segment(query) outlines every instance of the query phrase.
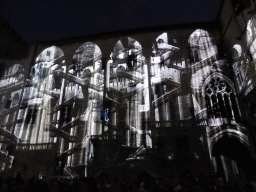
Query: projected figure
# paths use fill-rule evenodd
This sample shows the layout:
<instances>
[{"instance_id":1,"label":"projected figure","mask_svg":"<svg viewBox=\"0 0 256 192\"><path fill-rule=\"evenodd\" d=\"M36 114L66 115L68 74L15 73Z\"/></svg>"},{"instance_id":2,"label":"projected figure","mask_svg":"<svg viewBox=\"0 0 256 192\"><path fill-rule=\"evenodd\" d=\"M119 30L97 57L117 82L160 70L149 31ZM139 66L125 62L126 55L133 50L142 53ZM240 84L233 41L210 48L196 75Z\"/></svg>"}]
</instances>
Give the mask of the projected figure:
<instances>
[{"instance_id":1,"label":"projected figure","mask_svg":"<svg viewBox=\"0 0 256 192\"><path fill-rule=\"evenodd\" d=\"M0 97L0 122L1 120L0 129L0 142L1 140L0 146L1 152L0 157L1 155L0 168L3 169L9 167L11 164L13 152L14 144L16 144L20 141L17 132L19 131L22 121L22 117L18 115L19 104L21 97L24 84L24 69L22 65L18 64L15 64L4 72L4 76L0 80L0 86L1 90Z\"/></svg>"}]
</instances>

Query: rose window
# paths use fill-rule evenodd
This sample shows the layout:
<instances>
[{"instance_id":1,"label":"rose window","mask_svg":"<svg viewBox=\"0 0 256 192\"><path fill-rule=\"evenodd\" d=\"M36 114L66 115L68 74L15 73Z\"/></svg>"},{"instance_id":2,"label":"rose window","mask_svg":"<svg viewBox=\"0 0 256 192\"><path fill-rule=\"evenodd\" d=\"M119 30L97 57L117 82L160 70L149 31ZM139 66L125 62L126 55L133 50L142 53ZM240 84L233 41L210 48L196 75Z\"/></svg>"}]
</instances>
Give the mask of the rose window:
<instances>
[{"instance_id":1,"label":"rose window","mask_svg":"<svg viewBox=\"0 0 256 192\"><path fill-rule=\"evenodd\" d=\"M212 78L208 84L205 89L205 93L209 95L209 96L213 94L224 93L231 93L232 91L231 89L225 81L218 77L214 78Z\"/></svg>"}]
</instances>

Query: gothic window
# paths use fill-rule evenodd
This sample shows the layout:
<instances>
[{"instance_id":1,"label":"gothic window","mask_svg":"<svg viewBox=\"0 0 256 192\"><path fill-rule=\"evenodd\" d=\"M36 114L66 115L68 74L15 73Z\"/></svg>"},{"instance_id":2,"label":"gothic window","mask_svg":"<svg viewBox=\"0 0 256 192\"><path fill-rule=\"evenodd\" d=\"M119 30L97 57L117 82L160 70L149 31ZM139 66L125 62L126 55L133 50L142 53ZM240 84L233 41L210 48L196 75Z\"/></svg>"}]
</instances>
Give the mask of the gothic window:
<instances>
[{"instance_id":1,"label":"gothic window","mask_svg":"<svg viewBox=\"0 0 256 192\"><path fill-rule=\"evenodd\" d=\"M219 77L213 77L205 88L205 99L208 117L209 118L226 118L236 120L238 123L240 120L240 116L238 111L238 107L236 99L232 89L231 88L227 83Z\"/></svg>"},{"instance_id":2,"label":"gothic window","mask_svg":"<svg viewBox=\"0 0 256 192\"><path fill-rule=\"evenodd\" d=\"M199 60L203 60L208 59L212 56L216 56L217 52L218 53L216 45L215 45L213 37L206 31L201 29L198 29L192 33L189 38L188 41L190 43L190 47L191 57L192 62L198 62Z\"/></svg>"}]
</instances>

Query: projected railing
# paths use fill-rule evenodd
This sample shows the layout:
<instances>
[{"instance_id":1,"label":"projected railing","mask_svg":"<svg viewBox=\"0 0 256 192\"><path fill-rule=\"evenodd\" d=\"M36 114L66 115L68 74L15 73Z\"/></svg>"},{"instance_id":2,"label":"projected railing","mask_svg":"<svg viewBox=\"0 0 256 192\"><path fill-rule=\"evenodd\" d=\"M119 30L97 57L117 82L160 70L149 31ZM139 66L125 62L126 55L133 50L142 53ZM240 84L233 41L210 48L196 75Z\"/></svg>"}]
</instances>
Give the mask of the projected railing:
<instances>
[{"instance_id":1,"label":"projected railing","mask_svg":"<svg viewBox=\"0 0 256 192\"><path fill-rule=\"evenodd\" d=\"M208 124L208 120L205 118L201 118L203 119L196 120L197 126L207 126Z\"/></svg>"},{"instance_id":2,"label":"projected railing","mask_svg":"<svg viewBox=\"0 0 256 192\"><path fill-rule=\"evenodd\" d=\"M169 84L173 86L178 87L181 85L180 82L172 80L172 79L167 78L163 78L163 82L164 81Z\"/></svg>"},{"instance_id":3,"label":"projected railing","mask_svg":"<svg viewBox=\"0 0 256 192\"><path fill-rule=\"evenodd\" d=\"M202 110L197 113L195 117L197 119L206 119L207 117L207 109L206 108Z\"/></svg>"},{"instance_id":4,"label":"projected railing","mask_svg":"<svg viewBox=\"0 0 256 192\"><path fill-rule=\"evenodd\" d=\"M153 128L158 129L165 128L182 127L193 127L204 126L208 125L205 123L207 123L205 119L201 119L203 120L185 120L167 121L159 121L145 122L141 123L143 124L143 127L148 128L146 129L151 130Z\"/></svg>"},{"instance_id":5,"label":"projected railing","mask_svg":"<svg viewBox=\"0 0 256 192\"><path fill-rule=\"evenodd\" d=\"M35 95L31 96L25 95L23 99L21 104L23 105L27 105L29 101L31 101L35 99L39 99L43 97L43 93L41 92L36 93Z\"/></svg>"},{"instance_id":6,"label":"projected railing","mask_svg":"<svg viewBox=\"0 0 256 192\"><path fill-rule=\"evenodd\" d=\"M43 89L42 93L46 94L55 98L58 98L60 95L60 93L56 93L52 91L44 90Z\"/></svg>"},{"instance_id":7,"label":"projected railing","mask_svg":"<svg viewBox=\"0 0 256 192\"><path fill-rule=\"evenodd\" d=\"M65 171L73 178L76 177L80 176L79 175L71 171L69 167L64 167Z\"/></svg>"},{"instance_id":8,"label":"projected railing","mask_svg":"<svg viewBox=\"0 0 256 192\"><path fill-rule=\"evenodd\" d=\"M15 125L15 124L24 122L24 119L17 119L16 121L10 122L3 124L0 125L0 127L9 127Z\"/></svg>"},{"instance_id":9,"label":"projected railing","mask_svg":"<svg viewBox=\"0 0 256 192\"><path fill-rule=\"evenodd\" d=\"M104 121L104 124L106 127L107 125L109 129L116 131L117 130L117 126L110 122L108 122ZM95 119L94 122L102 123L102 120L99 119Z\"/></svg>"},{"instance_id":10,"label":"projected railing","mask_svg":"<svg viewBox=\"0 0 256 192\"><path fill-rule=\"evenodd\" d=\"M172 121L174 122L168 121L157 121L155 122L155 126L156 128L167 127L189 127L197 124L193 121L179 120L181 121Z\"/></svg>"},{"instance_id":11,"label":"projected railing","mask_svg":"<svg viewBox=\"0 0 256 192\"><path fill-rule=\"evenodd\" d=\"M179 70L184 70L184 67L178 66L179 65L174 65L172 62L171 64L166 66L169 68L173 68Z\"/></svg>"},{"instance_id":12,"label":"projected railing","mask_svg":"<svg viewBox=\"0 0 256 192\"><path fill-rule=\"evenodd\" d=\"M66 77L66 73L62 71L58 70L58 71L56 70L54 71L53 72L54 76L62 78L65 78L71 82L73 82L74 83L82 86L87 85L87 87L89 83L89 79L87 78L83 78L85 79L77 77L76 77L69 73L68 72Z\"/></svg>"},{"instance_id":13,"label":"projected railing","mask_svg":"<svg viewBox=\"0 0 256 192\"><path fill-rule=\"evenodd\" d=\"M13 77L18 77L20 73L21 74L23 71L19 70L17 72L12 74L8 75L5 76L0 78L0 81L3 81ZM1 83L0 86L1 88Z\"/></svg>"},{"instance_id":14,"label":"projected railing","mask_svg":"<svg viewBox=\"0 0 256 192\"><path fill-rule=\"evenodd\" d=\"M9 131L5 129L0 128L0 135L4 136L4 137L9 139L15 142L18 142L19 138L13 134Z\"/></svg>"},{"instance_id":15,"label":"projected railing","mask_svg":"<svg viewBox=\"0 0 256 192\"><path fill-rule=\"evenodd\" d=\"M107 90L108 96L112 98L106 98L109 99L114 98L118 95L122 97L124 99L126 99L132 96L133 94L134 96L134 91L139 92L139 91L143 91L145 89L144 87L140 87L133 90L127 91L127 89L121 89L110 87L108 87Z\"/></svg>"},{"instance_id":16,"label":"projected railing","mask_svg":"<svg viewBox=\"0 0 256 192\"><path fill-rule=\"evenodd\" d=\"M10 85L1 87L1 90L0 95L3 95L8 93L13 92L17 90L22 89L24 84L22 83L24 82L15 82L17 83L8 84Z\"/></svg>"},{"instance_id":17,"label":"projected railing","mask_svg":"<svg viewBox=\"0 0 256 192\"><path fill-rule=\"evenodd\" d=\"M76 142L76 136L72 136L66 132L60 129L59 129L53 125L51 124L47 124L47 128L46 126L44 130L46 131L50 131L54 134L50 135L50 137L56 137L56 135L60 135L59 136L64 138L64 139L69 141L70 142Z\"/></svg>"},{"instance_id":18,"label":"projected railing","mask_svg":"<svg viewBox=\"0 0 256 192\"><path fill-rule=\"evenodd\" d=\"M42 143L38 144L20 144L16 145L16 150L28 150L32 151L39 150L46 150L57 149L55 148L59 145L56 143Z\"/></svg>"},{"instance_id":19,"label":"projected railing","mask_svg":"<svg viewBox=\"0 0 256 192\"><path fill-rule=\"evenodd\" d=\"M3 143L11 145L12 143L13 142L9 139L2 137L0 137L0 143Z\"/></svg>"},{"instance_id":20,"label":"projected railing","mask_svg":"<svg viewBox=\"0 0 256 192\"><path fill-rule=\"evenodd\" d=\"M101 59L102 55L98 55L93 57L89 59L88 59L81 64L80 67L82 69L90 65L91 63L89 62L97 61L97 60ZM69 68L70 69L68 70L73 69L74 65L73 63ZM75 53L78 54L80 53Z\"/></svg>"},{"instance_id":21,"label":"projected railing","mask_svg":"<svg viewBox=\"0 0 256 192\"><path fill-rule=\"evenodd\" d=\"M64 63L62 62L65 58L64 55L61 56L53 60L52 59L53 66L55 64L64 65Z\"/></svg>"},{"instance_id":22,"label":"projected railing","mask_svg":"<svg viewBox=\"0 0 256 192\"><path fill-rule=\"evenodd\" d=\"M194 73L208 65L213 65L211 64L215 62L217 57L215 56L217 55L214 55L210 57L200 61L190 66L190 68L192 68L195 70L193 71Z\"/></svg>"},{"instance_id":23,"label":"projected railing","mask_svg":"<svg viewBox=\"0 0 256 192\"><path fill-rule=\"evenodd\" d=\"M7 154L6 152L0 151L0 160L8 164L11 164L14 158L14 157Z\"/></svg>"},{"instance_id":24,"label":"projected railing","mask_svg":"<svg viewBox=\"0 0 256 192\"><path fill-rule=\"evenodd\" d=\"M116 140L116 135L91 135L90 138L92 140Z\"/></svg>"},{"instance_id":25,"label":"projected railing","mask_svg":"<svg viewBox=\"0 0 256 192\"><path fill-rule=\"evenodd\" d=\"M175 89L171 91L170 91L164 95L158 98L152 102L152 107L156 108L158 105L164 102L169 99L169 97L173 95L174 94L180 93L179 92L179 87Z\"/></svg>"},{"instance_id":26,"label":"projected railing","mask_svg":"<svg viewBox=\"0 0 256 192\"><path fill-rule=\"evenodd\" d=\"M133 153L129 155L129 158L135 158L138 153L144 148L144 146L143 144L140 148Z\"/></svg>"},{"instance_id":27,"label":"projected railing","mask_svg":"<svg viewBox=\"0 0 256 192\"><path fill-rule=\"evenodd\" d=\"M60 129L65 130L66 130L80 124L81 123L86 121L84 121L85 119L84 115L82 115L80 116L74 120L69 122L70 123L65 124L61 127L60 128Z\"/></svg>"},{"instance_id":28,"label":"projected railing","mask_svg":"<svg viewBox=\"0 0 256 192\"><path fill-rule=\"evenodd\" d=\"M144 79L131 74L126 72L119 72L118 75L123 77L124 78L130 79L131 80L135 80L133 81L144 83Z\"/></svg>"},{"instance_id":29,"label":"projected railing","mask_svg":"<svg viewBox=\"0 0 256 192\"><path fill-rule=\"evenodd\" d=\"M69 73L68 72L66 76L66 73L62 71L58 71L56 70L54 71L53 72L54 76L62 78L65 78L71 82L72 82L79 85L84 86L88 86L88 87L97 91L103 91L104 89L103 87L96 85L95 85L91 83L90 82L89 78L82 78L76 77Z\"/></svg>"},{"instance_id":30,"label":"projected railing","mask_svg":"<svg viewBox=\"0 0 256 192\"><path fill-rule=\"evenodd\" d=\"M9 108L1 111L0 113L0 117L3 116L7 115L14 112L18 110L19 106L17 105L13 105L15 106L12 106Z\"/></svg>"},{"instance_id":31,"label":"projected railing","mask_svg":"<svg viewBox=\"0 0 256 192\"><path fill-rule=\"evenodd\" d=\"M51 114L55 113L61 109L62 108L72 104L72 103L77 102L81 102L84 100L82 99L81 99L77 96L75 96L63 102L62 104L48 109L48 115Z\"/></svg>"}]
</instances>

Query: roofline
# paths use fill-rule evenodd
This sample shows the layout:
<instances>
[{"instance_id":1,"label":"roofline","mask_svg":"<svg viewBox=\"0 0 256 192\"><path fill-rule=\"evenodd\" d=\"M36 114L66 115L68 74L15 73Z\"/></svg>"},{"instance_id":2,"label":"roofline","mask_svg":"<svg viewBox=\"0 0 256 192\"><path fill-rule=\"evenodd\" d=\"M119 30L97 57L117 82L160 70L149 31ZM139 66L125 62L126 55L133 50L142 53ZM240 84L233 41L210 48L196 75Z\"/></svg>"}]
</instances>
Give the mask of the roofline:
<instances>
[{"instance_id":1,"label":"roofline","mask_svg":"<svg viewBox=\"0 0 256 192\"><path fill-rule=\"evenodd\" d=\"M22 43L28 45L29 45L29 42L24 39L12 25L0 14L0 26L6 25L13 35L11 34L12 37L17 39L18 40Z\"/></svg>"},{"instance_id":2,"label":"roofline","mask_svg":"<svg viewBox=\"0 0 256 192\"><path fill-rule=\"evenodd\" d=\"M218 12L216 16L216 19L215 20L217 21L221 13L223 7L224 1L225 0L222 0L219 7Z\"/></svg>"}]
</instances>

